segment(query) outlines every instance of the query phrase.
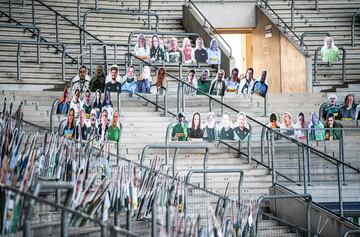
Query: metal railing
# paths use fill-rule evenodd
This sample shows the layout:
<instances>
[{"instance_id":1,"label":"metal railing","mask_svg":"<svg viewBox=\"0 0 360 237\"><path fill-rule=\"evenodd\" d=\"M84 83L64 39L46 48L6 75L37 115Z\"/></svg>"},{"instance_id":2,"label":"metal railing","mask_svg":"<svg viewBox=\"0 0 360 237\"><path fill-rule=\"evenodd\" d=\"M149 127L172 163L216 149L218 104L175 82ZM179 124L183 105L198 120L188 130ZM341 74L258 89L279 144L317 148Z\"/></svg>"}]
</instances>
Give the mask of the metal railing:
<instances>
[{"instance_id":1,"label":"metal railing","mask_svg":"<svg viewBox=\"0 0 360 237\"><path fill-rule=\"evenodd\" d=\"M106 9L102 9L104 10L89 10L84 13L83 20L83 29L86 30L87 18L87 17L90 13L94 13L99 14L97 13L106 14L114 14L125 15L138 16L142 16L155 17L156 19L155 28L156 32L158 31L159 17L157 13L151 12L144 12L124 11L112 10ZM151 22L149 19L148 23L148 27L150 31L151 29ZM85 33L83 37L84 41L84 45L86 45L86 37Z\"/></svg>"},{"instance_id":2,"label":"metal railing","mask_svg":"<svg viewBox=\"0 0 360 237\"><path fill-rule=\"evenodd\" d=\"M116 233L120 234L133 237L137 237L139 236L135 234L130 231L124 229L110 224L104 223L101 221L97 219L95 219L86 214L74 210L66 206L62 206L44 198L39 197L36 195L26 192L20 191L19 189L8 186L0 183L0 185L1 189L8 190L21 195L32 200L51 206L58 209L62 210L63 213L67 212L82 218L99 225L103 228L105 228L110 229L115 235ZM66 236L64 230L63 234L65 234L61 236ZM65 227L68 228L68 226Z\"/></svg>"},{"instance_id":3,"label":"metal railing","mask_svg":"<svg viewBox=\"0 0 360 237\"><path fill-rule=\"evenodd\" d=\"M338 197L338 208L339 215L343 216L343 185L346 185L352 190L354 187L354 192L360 192L360 189L355 188L353 184L360 181L360 170L344 162L316 149L309 145L280 133L273 129L267 128L268 152L268 167L271 171L273 184L282 182L288 184L293 188L297 186L296 190L305 194L313 192L316 192L317 187L321 187L321 182L326 182L329 186L328 191L328 198L331 194L332 200ZM261 157L259 163L263 165L264 145L264 132L263 130L261 142ZM344 150L342 142L339 142L340 153ZM320 129L306 129L309 130L322 130ZM293 159L290 165L289 159ZM283 153L276 153L277 150ZM345 177L348 177L345 184ZM286 153L286 156L280 155ZM315 183L320 186L314 186ZM279 176L282 180L278 179ZM328 178L324 180L327 176Z\"/></svg>"},{"instance_id":4,"label":"metal railing","mask_svg":"<svg viewBox=\"0 0 360 237\"><path fill-rule=\"evenodd\" d=\"M10 41L0 40L0 44L12 45L14 44L18 46L17 51L17 80L21 80L21 51L22 45L34 45L39 46L44 45L48 46L53 45L51 46L56 45L62 47L62 55L61 64L62 76L62 80L65 81L66 77L65 62L66 50L65 45L61 43L45 42L41 42L21 41ZM38 62L41 62L41 58L40 51L39 49L37 57Z\"/></svg>"},{"instance_id":5,"label":"metal railing","mask_svg":"<svg viewBox=\"0 0 360 237\"><path fill-rule=\"evenodd\" d=\"M184 200L184 214L185 218L187 217L188 201L188 185L190 184L190 180L193 174L199 173L204 175L209 173L216 174L235 173L239 173L239 179L237 187L237 192L238 190L237 196L237 200L241 200L242 196L242 186L244 178L244 171L240 169L235 168L231 169L227 168L228 169L209 169L206 168L202 169L190 169L187 174L185 179ZM204 179L204 189L208 189L207 188L206 184Z\"/></svg>"},{"instance_id":6,"label":"metal railing","mask_svg":"<svg viewBox=\"0 0 360 237\"><path fill-rule=\"evenodd\" d=\"M352 17L351 33L351 42L352 46L355 46L355 22L357 17L360 16L360 11L358 11L354 13Z\"/></svg>"},{"instance_id":7,"label":"metal railing","mask_svg":"<svg viewBox=\"0 0 360 237\"><path fill-rule=\"evenodd\" d=\"M305 228L297 227L299 228L306 232L308 237L311 237L311 214L312 200L312 196L308 194L294 194L290 195L279 195L261 196L258 200L258 206L260 206L261 202L265 200L274 200L293 199L297 199L304 198L305 201L307 201L306 216L306 226ZM256 220L256 231L258 230L259 212L257 212ZM286 223L289 225L291 225L291 223Z\"/></svg>"},{"instance_id":8,"label":"metal railing","mask_svg":"<svg viewBox=\"0 0 360 237\"><path fill-rule=\"evenodd\" d=\"M339 46L338 48L341 52L342 50L342 79L344 83L346 80L346 65L347 53L345 48L341 46ZM315 51L314 56L314 82L318 82L318 55L321 50L322 47L318 47Z\"/></svg>"},{"instance_id":9,"label":"metal railing","mask_svg":"<svg viewBox=\"0 0 360 237\"><path fill-rule=\"evenodd\" d=\"M91 37L93 39L98 42L103 43L103 41L84 29L79 25L78 25L80 22L77 24L70 20L65 16L61 14L57 11L55 10L51 7L39 0L32 0L32 17L33 25L35 25L36 24L35 19L35 5L34 1L35 1L55 14L55 32L56 42L60 41L59 40L59 26L58 21L59 23L59 18L63 19L71 25L79 30L79 43L80 54L82 54L83 46L84 48L83 41L84 41L82 37L83 35L87 35ZM71 58L74 60L75 62L75 58Z\"/></svg>"},{"instance_id":10,"label":"metal railing","mask_svg":"<svg viewBox=\"0 0 360 237\"><path fill-rule=\"evenodd\" d=\"M175 149L174 154L172 165L172 169L173 177L175 177L177 160L180 150L184 149L188 150L192 150L201 149L205 151L204 153L203 164L203 169L206 169L208 160L209 149L207 145L195 144L166 144L164 145L160 144L155 144L153 145L146 145L143 149L140 158L140 165L144 167L144 163L146 156L146 155L149 149L165 149L165 162L164 165L168 165L168 155L166 152L169 149ZM206 176L204 173L204 186L205 190L207 187L207 183ZM143 173L141 167L141 174Z\"/></svg>"},{"instance_id":11,"label":"metal railing","mask_svg":"<svg viewBox=\"0 0 360 237\"><path fill-rule=\"evenodd\" d=\"M290 9L291 13L290 11L291 19L291 28L294 29L295 27L294 13L295 9L295 1L293 0L291 0ZM318 10L318 0L315 0L315 6L313 10ZM303 9L305 8L297 8L297 10Z\"/></svg>"},{"instance_id":12,"label":"metal railing","mask_svg":"<svg viewBox=\"0 0 360 237\"><path fill-rule=\"evenodd\" d=\"M223 43L228 47L230 55L229 57L232 58L232 50L231 46L227 42L222 36L210 22L203 14L198 8L192 0L188 0L188 4L189 8L193 7L203 19L204 23L203 27L204 26L205 27L207 23L209 25L212 32L218 35Z\"/></svg>"},{"instance_id":13,"label":"metal railing","mask_svg":"<svg viewBox=\"0 0 360 237\"><path fill-rule=\"evenodd\" d=\"M24 33L27 30L32 33L33 33L33 37L37 36L37 42L40 43L41 39L41 32L40 28L37 27L32 25L18 25L4 24L0 24L0 28L9 28L20 29L24 29ZM38 45L37 48L37 61L39 65L40 63L40 45ZM30 31L30 29L36 30L37 33L36 34L32 31Z\"/></svg>"},{"instance_id":14,"label":"metal railing","mask_svg":"<svg viewBox=\"0 0 360 237\"><path fill-rule=\"evenodd\" d=\"M140 12L141 10L142 12L142 4L143 0L139 0L138 8ZM95 9L98 10L99 10L99 0L95 0ZM149 3L148 8L148 10L150 10L151 2L153 0L148 0L148 5Z\"/></svg>"},{"instance_id":15,"label":"metal railing","mask_svg":"<svg viewBox=\"0 0 360 237\"><path fill-rule=\"evenodd\" d=\"M358 236L360 234L360 230L349 230L351 231L347 231L343 236L343 237L354 236Z\"/></svg>"},{"instance_id":16,"label":"metal railing","mask_svg":"<svg viewBox=\"0 0 360 237\"><path fill-rule=\"evenodd\" d=\"M311 35L325 35L329 37L331 37L331 34L329 32L325 31L305 31L301 36L300 42L300 46L303 46L304 44L304 40L306 36Z\"/></svg>"}]
</instances>

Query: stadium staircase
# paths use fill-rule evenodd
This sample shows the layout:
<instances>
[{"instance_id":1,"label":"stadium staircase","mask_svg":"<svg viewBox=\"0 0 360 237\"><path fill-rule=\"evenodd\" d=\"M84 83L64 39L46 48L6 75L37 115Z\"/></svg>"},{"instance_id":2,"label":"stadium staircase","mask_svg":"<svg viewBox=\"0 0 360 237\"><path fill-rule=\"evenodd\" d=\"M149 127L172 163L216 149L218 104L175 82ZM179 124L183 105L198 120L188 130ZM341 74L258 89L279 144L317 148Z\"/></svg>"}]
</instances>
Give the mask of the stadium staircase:
<instances>
[{"instance_id":1,"label":"stadium staircase","mask_svg":"<svg viewBox=\"0 0 360 237\"><path fill-rule=\"evenodd\" d=\"M159 116L159 112L154 112L154 107L135 97L129 97L122 95L121 119L124 129L122 136L121 153L130 159L136 161L145 145L164 143L164 136L168 124L174 121L172 118ZM243 190L245 199L253 198L259 195L268 194L268 189L271 185L271 177L266 169L254 162L250 164L243 158L239 159L237 153L222 145L209 143L210 150L209 161L209 167L240 167L246 172ZM43 126L49 126L49 118L51 107L51 102L60 96L60 92L32 92L26 93L22 90L10 91L3 90L0 101L5 97L11 98L16 101L25 100L25 119ZM63 85L59 71L52 63L56 51L51 48L42 51L43 62L40 66L35 63L35 47L26 51L28 58L24 63L29 62L28 67L24 67L24 81L31 83L37 83L36 78L44 78L40 85L59 83ZM295 119L300 104L303 112L308 115L319 107L322 102L326 100L325 95L315 93L304 98L302 95L269 94L269 111L279 111L284 112L284 108L292 114ZM181 4L177 1L169 1L168 4L163 4L159 1L153 1L152 9L160 15L160 30L184 32L181 23ZM269 119L263 116L263 99L258 97L244 98L236 98L229 96L225 98L225 103L232 107L242 111L261 122L266 123ZM184 172L190 168L202 168L202 156L201 152L180 152L178 160L178 170ZM54 16L50 11L45 9L38 13L37 24L41 26L43 37L50 41L54 40L53 20ZM190 121L193 112L200 111L204 121L208 110L208 98L191 97L186 99L186 110L187 120ZM113 33L114 29L106 29L106 25L110 26L111 22L100 15L104 20L101 29L95 28L93 22L99 18L89 17L88 31L93 33L102 40L111 42L116 41L109 36ZM65 4L54 1L42 1L76 23L76 4L72 1ZM66 42L68 46L67 52L71 55L79 55L78 46L75 35L79 33L77 27L68 27L72 29L64 30L62 41ZM23 24L31 24L31 5L21 6L20 1L13 8L13 17ZM136 1L111 2L100 1L99 8L123 9L128 10L137 9ZM129 27L126 33L118 32L116 42L126 43L128 32L140 29L146 30L145 19L137 18L133 27ZM254 125L253 146L252 150L254 159L260 160L260 149L259 144L261 131L261 127ZM176 82L169 82L169 90L174 93L168 97L169 108L175 113L176 103ZM223 177L214 177L209 180L214 183L212 190L222 192L228 180ZM24 34L21 30L12 30L11 39L24 38L31 39L32 34L28 32ZM68 59L66 64L71 73L67 73L67 81L76 73L76 67L73 61ZM82 13L94 7L92 1L83 1L81 7ZM2 80L15 80L16 76L14 70L8 72L6 77L1 76ZM327 152L328 148L325 144L319 143L311 144L321 150ZM270 221L260 225L273 229L276 224ZM285 159L289 157L289 149L284 148L281 154ZM148 158L162 156L158 153L150 152ZM294 156L286 162L285 166L290 164L297 158ZM3 72L17 61L11 61L12 63L0 70ZM219 105L214 105L214 112L220 112ZM178 69L169 67L168 72L173 73ZM230 180L236 182L237 177L230 175ZM279 227L279 233L283 233L287 229ZM297 236L289 234L279 234L275 236ZM4 30L3 37L8 37L8 30ZM8 19L3 16L0 20L5 23ZM63 117L56 117L57 123L61 121ZM232 195L236 191L235 186L231 188ZM121 66L121 75L123 75L125 67ZM232 112L232 120L235 120L236 114ZM7 1L3 1L1 6L6 6ZM125 47L119 53L124 55ZM36 76L30 74L36 69ZM293 106L289 106L289 101L293 102ZM9 50L1 46L1 50ZM119 56L119 64L123 62ZM184 68L184 74L189 69ZM153 101L155 96L149 96ZM349 144L349 148L355 145ZM320 168L319 173L324 172ZM195 179L195 183L201 179ZM139 133L138 130L146 132ZM53 63L58 64L59 60Z\"/></svg>"}]
</instances>

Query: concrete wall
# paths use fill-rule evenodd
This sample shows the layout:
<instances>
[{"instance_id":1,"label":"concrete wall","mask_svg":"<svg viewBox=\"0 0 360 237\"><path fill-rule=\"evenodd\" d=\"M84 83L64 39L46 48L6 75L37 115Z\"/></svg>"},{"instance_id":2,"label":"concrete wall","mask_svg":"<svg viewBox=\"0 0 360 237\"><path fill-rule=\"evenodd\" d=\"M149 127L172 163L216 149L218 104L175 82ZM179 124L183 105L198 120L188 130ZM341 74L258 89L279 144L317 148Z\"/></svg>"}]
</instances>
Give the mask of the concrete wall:
<instances>
[{"instance_id":1,"label":"concrete wall","mask_svg":"<svg viewBox=\"0 0 360 237\"><path fill-rule=\"evenodd\" d=\"M214 36L210 36L209 28L204 29L203 24L203 20L196 14L195 14L193 10L188 8L187 6L183 5L183 24L186 31L187 32L194 32L198 33L203 40L205 45L209 45L212 38L216 38ZM221 55L221 68L225 70L227 76L229 74L231 70L234 66L234 62L229 56L230 54L224 45L221 44L221 41L217 41L219 42L219 47L222 52Z\"/></svg>"},{"instance_id":2,"label":"concrete wall","mask_svg":"<svg viewBox=\"0 0 360 237\"><path fill-rule=\"evenodd\" d=\"M337 237L342 236L346 231L357 228L349 222L345 222L335 215L317 206L313 205L310 212L311 220L311 233L315 235L318 228L320 216L321 218L320 228L328 218L328 222L321 233L321 236L332 237ZM286 199L282 200L270 200L270 211L280 218L287 221L287 222L296 224L303 227L306 227L306 209L307 205L304 201L295 199ZM289 195L288 191L276 186L277 187L271 187L269 194L272 195Z\"/></svg>"},{"instance_id":3,"label":"concrete wall","mask_svg":"<svg viewBox=\"0 0 360 237\"><path fill-rule=\"evenodd\" d=\"M269 73L269 91L276 93L302 93L306 92L306 58L278 29L260 9L256 8L256 17L257 25L253 32L253 67L255 71L255 76L258 77L263 69L267 69ZM271 32L272 36L268 38L265 38L265 27L272 27L268 32Z\"/></svg>"},{"instance_id":4,"label":"concrete wall","mask_svg":"<svg viewBox=\"0 0 360 237\"><path fill-rule=\"evenodd\" d=\"M215 28L252 28L256 27L255 10L255 1L252 2L250 1L242 3L226 3L222 4L218 3L196 3L197 8L202 12Z\"/></svg>"}]
</instances>

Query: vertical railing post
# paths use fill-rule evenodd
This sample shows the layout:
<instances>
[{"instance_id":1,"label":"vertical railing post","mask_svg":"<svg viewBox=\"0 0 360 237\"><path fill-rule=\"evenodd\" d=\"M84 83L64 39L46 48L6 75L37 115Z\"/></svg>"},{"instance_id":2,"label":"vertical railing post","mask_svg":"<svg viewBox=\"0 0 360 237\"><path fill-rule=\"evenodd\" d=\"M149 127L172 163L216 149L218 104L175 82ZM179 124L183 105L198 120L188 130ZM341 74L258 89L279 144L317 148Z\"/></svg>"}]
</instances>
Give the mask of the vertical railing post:
<instances>
[{"instance_id":1,"label":"vertical railing post","mask_svg":"<svg viewBox=\"0 0 360 237\"><path fill-rule=\"evenodd\" d=\"M58 22L58 14L55 13L55 25L56 39L56 43L59 43L59 37Z\"/></svg>"},{"instance_id":2,"label":"vertical railing post","mask_svg":"<svg viewBox=\"0 0 360 237\"><path fill-rule=\"evenodd\" d=\"M321 47L319 47L315 50L314 59L314 82L318 82L318 61L317 63L318 59L318 53L321 49Z\"/></svg>"},{"instance_id":3,"label":"vertical railing post","mask_svg":"<svg viewBox=\"0 0 360 237\"><path fill-rule=\"evenodd\" d=\"M176 100L177 104L177 113L181 112L180 111L180 90L181 86L179 81L178 83L177 90L177 100L176 98L177 102Z\"/></svg>"},{"instance_id":4,"label":"vertical railing post","mask_svg":"<svg viewBox=\"0 0 360 237\"><path fill-rule=\"evenodd\" d=\"M9 18L9 23L11 23L12 19L12 1L10 0L8 0L8 4Z\"/></svg>"},{"instance_id":5,"label":"vertical railing post","mask_svg":"<svg viewBox=\"0 0 360 237\"><path fill-rule=\"evenodd\" d=\"M66 72L65 61L66 51L66 47L67 46L63 45L62 61L62 80L65 81L66 79Z\"/></svg>"},{"instance_id":6,"label":"vertical railing post","mask_svg":"<svg viewBox=\"0 0 360 237\"><path fill-rule=\"evenodd\" d=\"M271 155L272 177L272 184L275 184L276 182L276 173L274 157L275 157L275 150L274 135L274 131L272 130L270 130L271 142Z\"/></svg>"},{"instance_id":7,"label":"vertical railing post","mask_svg":"<svg viewBox=\"0 0 360 237\"><path fill-rule=\"evenodd\" d=\"M92 43L90 43L89 47L90 59L89 57L90 63L90 70L92 73L93 69L93 56L92 47Z\"/></svg>"},{"instance_id":8,"label":"vertical railing post","mask_svg":"<svg viewBox=\"0 0 360 237\"><path fill-rule=\"evenodd\" d=\"M319 8L319 4L318 0L315 0L315 10L318 10Z\"/></svg>"},{"instance_id":9,"label":"vertical railing post","mask_svg":"<svg viewBox=\"0 0 360 237\"><path fill-rule=\"evenodd\" d=\"M307 147L303 149L303 161L302 159L303 163L303 178L304 194L308 193L307 192L306 175L306 167L305 165L306 159L305 155L306 157L306 151L304 151L308 149Z\"/></svg>"},{"instance_id":10,"label":"vertical railing post","mask_svg":"<svg viewBox=\"0 0 360 237\"><path fill-rule=\"evenodd\" d=\"M139 0L139 10L141 13L142 9L142 2L143 1Z\"/></svg>"},{"instance_id":11,"label":"vertical railing post","mask_svg":"<svg viewBox=\"0 0 360 237\"><path fill-rule=\"evenodd\" d=\"M309 143L310 137L309 130L306 130L306 137L307 137L306 141L307 149L306 147L307 155L306 159L307 163L307 176L308 180L307 180L309 184L311 183L310 166L310 155L311 157L310 149L307 147L309 147ZM305 177L305 172L304 174L304 179Z\"/></svg>"},{"instance_id":12,"label":"vertical railing post","mask_svg":"<svg viewBox=\"0 0 360 237\"><path fill-rule=\"evenodd\" d=\"M342 168L342 180L343 184L347 184L346 183L345 169L344 162L345 162L344 157L345 159L344 152L344 138L343 129L340 130L339 151L340 159L343 163L341 164Z\"/></svg>"},{"instance_id":13,"label":"vertical railing post","mask_svg":"<svg viewBox=\"0 0 360 237\"><path fill-rule=\"evenodd\" d=\"M266 93L264 99L264 117L268 116L267 115L268 105L268 93Z\"/></svg>"},{"instance_id":14,"label":"vertical railing post","mask_svg":"<svg viewBox=\"0 0 360 237\"><path fill-rule=\"evenodd\" d=\"M116 66L117 64L117 45L115 42L114 47L114 59Z\"/></svg>"},{"instance_id":15,"label":"vertical railing post","mask_svg":"<svg viewBox=\"0 0 360 237\"><path fill-rule=\"evenodd\" d=\"M36 23L35 22L35 5L34 0L32 0L32 23L34 27Z\"/></svg>"},{"instance_id":16,"label":"vertical railing post","mask_svg":"<svg viewBox=\"0 0 360 237\"><path fill-rule=\"evenodd\" d=\"M339 213L343 218L343 209L342 192L342 184L340 176L340 165L339 163L335 164L337 165L337 171L338 185L338 189L339 205L339 209L340 213Z\"/></svg>"},{"instance_id":17,"label":"vertical railing post","mask_svg":"<svg viewBox=\"0 0 360 237\"><path fill-rule=\"evenodd\" d=\"M38 31L37 38L37 44L38 42L37 49L37 63L39 64L41 63L40 52L40 45L41 39L41 35L40 31L41 32L39 28L36 30Z\"/></svg>"},{"instance_id":18,"label":"vertical railing post","mask_svg":"<svg viewBox=\"0 0 360 237\"><path fill-rule=\"evenodd\" d=\"M294 29L294 9L295 7L294 8L295 3L294 2L296 1L292 0L291 1L291 28Z\"/></svg>"},{"instance_id":19,"label":"vertical railing post","mask_svg":"<svg viewBox=\"0 0 360 237\"><path fill-rule=\"evenodd\" d=\"M264 158L263 160L264 156L264 140L263 142L265 131L265 127L263 127L262 130L260 143L261 147L261 163L264 163Z\"/></svg>"},{"instance_id":20,"label":"vertical railing post","mask_svg":"<svg viewBox=\"0 0 360 237\"><path fill-rule=\"evenodd\" d=\"M104 64L106 72L107 72L108 66L108 62L107 57L108 59L107 54L107 45L104 45L103 51L104 50L103 52L104 56Z\"/></svg>"},{"instance_id":21,"label":"vertical railing post","mask_svg":"<svg viewBox=\"0 0 360 237\"><path fill-rule=\"evenodd\" d=\"M95 0L95 10L98 10L98 0Z\"/></svg>"},{"instance_id":22,"label":"vertical railing post","mask_svg":"<svg viewBox=\"0 0 360 237\"><path fill-rule=\"evenodd\" d=\"M342 47L339 49L341 49L343 53L342 62L342 79L344 83L346 80L346 49Z\"/></svg>"},{"instance_id":23,"label":"vertical railing post","mask_svg":"<svg viewBox=\"0 0 360 237\"><path fill-rule=\"evenodd\" d=\"M21 80L21 48L22 46L19 42L17 52L17 80Z\"/></svg>"}]
</instances>

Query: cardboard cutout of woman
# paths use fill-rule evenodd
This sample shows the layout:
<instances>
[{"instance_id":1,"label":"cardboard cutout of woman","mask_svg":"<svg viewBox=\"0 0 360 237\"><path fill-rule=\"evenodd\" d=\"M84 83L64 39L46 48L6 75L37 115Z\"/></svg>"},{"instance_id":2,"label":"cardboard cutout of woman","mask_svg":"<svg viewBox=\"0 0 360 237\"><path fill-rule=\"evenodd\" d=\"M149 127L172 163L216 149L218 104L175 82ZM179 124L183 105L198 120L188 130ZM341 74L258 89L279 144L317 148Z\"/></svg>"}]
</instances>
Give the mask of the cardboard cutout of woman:
<instances>
[{"instance_id":1,"label":"cardboard cutout of woman","mask_svg":"<svg viewBox=\"0 0 360 237\"><path fill-rule=\"evenodd\" d=\"M111 120L112 120L113 114L113 105L111 101L111 96L109 91L105 91L104 95L104 99L102 103L102 111L106 110L107 111L108 119Z\"/></svg>"},{"instance_id":2,"label":"cardboard cutout of woman","mask_svg":"<svg viewBox=\"0 0 360 237\"><path fill-rule=\"evenodd\" d=\"M59 101L56 112L58 114L68 114L68 110L69 112L71 98L70 97L70 86L68 85L66 85L64 89L63 95L59 100Z\"/></svg>"},{"instance_id":3,"label":"cardboard cutout of woman","mask_svg":"<svg viewBox=\"0 0 360 237\"><path fill-rule=\"evenodd\" d=\"M161 95L161 96L165 94L166 89L165 84L166 86L166 80L165 75L166 77L166 72L164 68L162 67L158 69L156 78L155 79L155 83L151 86L154 86L156 89L156 94Z\"/></svg>"},{"instance_id":4,"label":"cardboard cutout of woman","mask_svg":"<svg viewBox=\"0 0 360 237\"><path fill-rule=\"evenodd\" d=\"M320 120L319 121L319 116L317 112L313 112L311 115L311 123L309 124L309 128L313 129L310 132L310 139L312 140L319 141L323 141L325 138L325 133L324 126Z\"/></svg>"},{"instance_id":5,"label":"cardboard cutout of woman","mask_svg":"<svg viewBox=\"0 0 360 237\"><path fill-rule=\"evenodd\" d=\"M170 40L170 44L168 49L169 53L169 63L178 63L182 62L182 54L179 48L178 44L178 40L174 37L173 36Z\"/></svg>"},{"instance_id":6,"label":"cardboard cutout of woman","mask_svg":"<svg viewBox=\"0 0 360 237\"><path fill-rule=\"evenodd\" d=\"M142 74L138 79L137 84L137 92L140 93L150 93L150 89L152 82L152 78L150 74L150 67L148 66L144 66Z\"/></svg>"},{"instance_id":7,"label":"cardboard cutout of woman","mask_svg":"<svg viewBox=\"0 0 360 237\"><path fill-rule=\"evenodd\" d=\"M342 120L355 120L356 118L356 109L357 105L353 102L355 102L355 97L353 94L349 94L345 97L344 104L344 105L340 107L339 112L339 119Z\"/></svg>"},{"instance_id":8,"label":"cardboard cutout of woman","mask_svg":"<svg viewBox=\"0 0 360 237\"><path fill-rule=\"evenodd\" d=\"M75 118L78 118L79 113L81 106L80 93L79 89L75 89L74 94L74 96L72 100L71 101L70 105L70 109L74 109L75 115L74 113Z\"/></svg>"},{"instance_id":9,"label":"cardboard cutout of woman","mask_svg":"<svg viewBox=\"0 0 360 237\"><path fill-rule=\"evenodd\" d=\"M211 112L209 112L207 116L206 125L203 130L203 140L208 141L213 141L218 140L218 127L216 123L216 117L215 113Z\"/></svg>"},{"instance_id":10,"label":"cardboard cutout of woman","mask_svg":"<svg viewBox=\"0 0 360 237\"><path fill-rule=\"evenodd\" d=\"M325 63L332 64L333 62L337 62L339 58L339 49L335 46L334 41L332 37L326 37L324 40L324 46L322 47L320 53L321 51L322 61Z\"/></svg>"},{"instance_id":11,"label":"cardboard cutout of woman","mask_svg":"<svg viewBox=\"0 0 360 237\"><path fill-rule=\"evenodd\" d=\"M200 37L196 39L196 46L194 52L194 56L197 63L206 63L208 59L208 54L206 48L204 47L204 43L202 37L201 39Z\"/></svg>"},{"instance_id":12,"label":"cardboard cutout of woman","mask_svg":"<svg viewBox=\"0 0 360 237\"><path fill-rule=\"evenodd\" d=\"M96 119L98 120L100 117L101 110L102 108L101 95L101 91L98 89L97 91L96 89L94 103L93 102L93 107L96 111Z\"/></svg>"},{"instance_id":13,"label":"cardboard cutout of woman","mask_svg":"<svg viewBox=\"0 0 360 237\"><path fill-rule=\"evenodd\" d=\"M190 40L189 38L185 37L183 40L182 55L182 59L183 63L188 64L196 63L194 56L193 51Z\"/></svg>"},{"instance_id":14,"label":"cardboard cutout of woman","mask_svg":"<svg viewBox=\"0 0 360 237\"><path fill-rule=\"evenodd\" d=\"M188 95L192 95L192 96L196 94L197 85L196 74L195 70L194 69L190 69L188 73L186 82L195 88L192 88L186 85L184 87L184 93Z\"/></svg>"},{"instance_id":15,"label":"cardboard cutout of woman","mask_svg":"<svg viewBox=\"0 0 360 237\"><path fill-rule=\"evenodd\" d=\"M188 132L189 138L190 140L195 139L202 139L203 137L203 133L201 121L201 116L199 112L195 112L192 117L192 121L188 128Z\"/></svg>"},{"instance_id":16,"label":"cardboard cutout of woman","mask_svg":"<svg viewBox=\"0 0 360 237\"><path fill-rule=\"evenodd\" d=\"M153 35L152 38L152 42L150 50L150 59L152 62L157 61L157 62L161 62L165 61L165 54L164 50L160 47L159 39L157 35Z\"/></svg>"},{"instance_id":17,"label":"cardboard cutout of woman","mask_svg":"<svg viewBox=\"0 0 360 237\"><path fill-rule=\"evenodd\" d=\"M135 69L133 66L129 66L127 72L127 73L123 78L121 83L122 83L121 91L129 94L132 95L137 92L137 81L135 73Z\"/></svg>"},{"instance_id":18,"label":"cardboard cutout of woman","mask_svg":"<svg viewBox=\"0 0 360 237\"><path fill-rule=\"evenodd\" d=\"M233 124L232 124L230 115L228 112L224 112L222 116L222 120L221 125L222 128L220 129L219 138L221 140L234 140L234 135Z\"/></svg>"},{"instance_id":19,"label":"cardboard cutout of woman","mask_svg":"<svg viewBox=\"0 0 360 237\"><path fill-rule=\"evenodd\" d=\"M63 131L63 135L67 137L68 138L74 138L75 134L75 110L72 108L70 108L66 124Z\"/></svg>"},{"instance_id":20,"label":"cardboard cutout of woman","mask_svg":"<svg viewBox=\"0 0 360 237\"><path fill-rule=\"evenodd\" d=\"M122 129L122 125L120 122L120 124L118 123L119 115L118 111L115 111L113 117L112 122L110 127L109 125L108 132L108 140L111 141L115 142L119 142Z\"/></svg>"},{"instance_id":21,"label":"cardboard cutout of woman","mask_svg":"<svg viewBox=\"0 0 360 237\"><path fill-rule=\"evenodd\" d=\"M226 82L226 84L227 92L234 93L236 93L238 89L240 80L239 77L239 70L237 68L233 68L230 76Z\"/></svg>"},{"instance_id":22,"label":"cardboard cutout of woman","mask_svg":"<svg viewBox=\"0 0 360 237\"><path fill-rule=\"evenodd\" d=\"M237 116L237 125L234 129L234 139L237 141L247 141L250 134L250 131L248 123L247 124L246 114L242 112L239 112Z\"/></svg>"},{"instance_id":23,"label":"cardboard cutout of woman","mask_svg":"<svg viewBox=\"0 0 360 237\"><path fill-rule=\"evenodd\" d=\"M267 70L263 70L261 74L260 79L255 82L252 91L252 93L254 93L263 97L265 97L268 89L268 72Z\"/></svg>"},{"instance_id":24,"label":"cardboard cutout of woman","mask_svg":"<svg viewBox=\"0 0 360 237\"><path fill-rule=\"evenodd\" d=\"M209 64L213 64L217 65L221 63L221 52L219 48L218 47L218 41L216 39L212 39L210 43L210 45L207 51L208 57L207 63Z\"/></svg>"},{"instance_id":25,"label":"cardboard cutout of woman","mask_svg":"<svg viewBox=\"0 0 360 237\"><path fill-rule=\"evenodd\" d=\"M139 34L137 38L137 42L134 48L134 54L141 59L146 61L149 60L150 56L150 48L147 44L145 36L143 34Z\"/></svg>"}]
</instances>

